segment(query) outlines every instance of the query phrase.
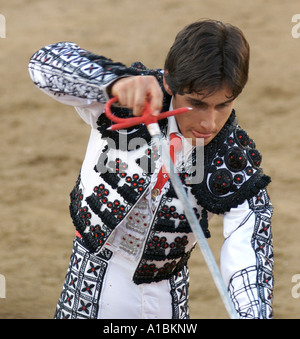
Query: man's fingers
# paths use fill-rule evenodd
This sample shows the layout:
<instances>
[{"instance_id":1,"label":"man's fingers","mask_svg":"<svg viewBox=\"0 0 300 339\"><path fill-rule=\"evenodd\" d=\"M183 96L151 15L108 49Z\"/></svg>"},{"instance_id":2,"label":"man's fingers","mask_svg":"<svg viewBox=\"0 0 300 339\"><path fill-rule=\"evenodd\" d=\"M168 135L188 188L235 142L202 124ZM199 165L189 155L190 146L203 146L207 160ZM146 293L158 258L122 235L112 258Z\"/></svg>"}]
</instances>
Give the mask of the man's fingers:
<instances>
[{"instance_id":1,"label":"man's fingers","mask_svg":"<svg viewBox=\"0 0 300 339\"><path fill-rule=\"evenodd\" d=\"M141 116L145 107L145 102L148 96L148 92L150 91L149 87L151 86L152 80L150 77L146 77L142 76L144 77L136 77L134 94L133 113L134 116Z\"/></svg>"},{"instance_id":2,"label":"man's fingers","mask_svg":"<svg viewBox=\"0 0 300 339\"><path fill-rule=\"evenodd\" d=\"M152 93L151 92L150 104L150 108L152 111L154 113L152 114L157 116L161 111L162 107L163 97L163 93L160 87L158 88L154 87Z\"/></svg>"},{"instance_id":3,"label":"man's fingers","mask_svg":"<svg viewBox=\"0 0 300 339\"><path fill-rule=\"evenodd\" d=\"M154 115L158 115L162 108L163 94L163 93L157 80L154 76L150 76L147 78L149 78L146 85L146 97L145 99L149 101L150 107Z\"/></svg>"},{"instance_id":4,"label":"man's fingers","mask_svg":"<svg viewBox=\"0 0 300 339\"><path fill-rule=\"evenodd\" d=\"M130 107L128 106L130 99L130 93L128 90L129 87L130 89L130 78L124 78L117 80L112 86L111 90L111 94L118 97L118 101L120 105Z\"/></svg>"},{"instance_id":5,"label":"man's fingers","mask_svg":"<svg viewBox=\"0 0 300 339\"><path fill-rule=\"evenodd\" d=\"M155 77L151 76L132 76L134 77L123 78L115 82L115 83L112 87L112 92L113 96L118 96L120 104L129 108L133 110L133 115L138 116L142 115L143 111L145 107L145 101L147 100L154 115L158 115L161 110L162 106L163 94L158 82Z\"/></svg>"}]
</instances>

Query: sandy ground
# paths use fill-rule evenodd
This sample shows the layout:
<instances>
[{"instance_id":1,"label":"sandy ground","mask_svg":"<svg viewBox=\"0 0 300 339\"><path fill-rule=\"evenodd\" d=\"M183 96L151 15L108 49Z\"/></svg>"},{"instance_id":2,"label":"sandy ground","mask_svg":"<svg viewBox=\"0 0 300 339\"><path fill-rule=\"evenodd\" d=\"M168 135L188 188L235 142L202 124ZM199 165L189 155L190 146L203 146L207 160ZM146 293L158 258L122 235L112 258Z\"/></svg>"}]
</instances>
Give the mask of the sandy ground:
<instances>
[{"instance_id":1,"label":"sandy ground","mask_svg":"<svg viewBox=\"0 0 300 339\"><path fill-rule=\"evenodd\" d=\"M36 89L29 79L27 66L30 56L43 45L60 41L73 41L84 48L128 64L139 59L150 67L162 67L165 56L178 30L190 22L203 18L212 18L235 24L243 30L251 45L250 81L236 105L240 123L256 141L257 146L263 155L263 166L265 173L271 175L273 180L269 190L275 209L273 220L273 229L275 253L275 287L274 312L276 318L298 318L300 314L300 300L293 296L292 289L298 290L292 281L293 275L300 274L299 259L299 219L297 193L300 187L299 127L300 121L300 102L299 89L300 71L299 60L300 40L292 37L292 16L300 11L298 0L254 0L250 1L182 0L54 0L50 1L26 0L0 0L0 13L6 17L6 39L0 39L0 135L1 139L0 180L1 189L0 200L1 212L0 241L0 274L6 279L6 299L0 299L0 318L52 318L61 289L69 260L74 232L68 211L69 195L80 168L89 135L89 127L81 121L72 107L64 106L52 100ZM191 273L190 306L192 318L227 318L226 313L198 249L192 257L190 265ZM211 224L212 238L209 242L217 258L222 244L221 218L216 217Z\"/></svg>"}]
</instances>

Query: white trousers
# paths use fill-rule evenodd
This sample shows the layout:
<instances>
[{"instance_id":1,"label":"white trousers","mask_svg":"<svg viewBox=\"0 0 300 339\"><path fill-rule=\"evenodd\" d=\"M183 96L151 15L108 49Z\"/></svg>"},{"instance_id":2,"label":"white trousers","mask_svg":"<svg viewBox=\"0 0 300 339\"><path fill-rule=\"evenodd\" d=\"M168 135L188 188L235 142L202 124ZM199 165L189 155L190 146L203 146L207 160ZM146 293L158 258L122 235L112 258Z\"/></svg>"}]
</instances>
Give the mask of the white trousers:
<instances>
[{"instance_id":1,"label":"white trousers","mask_svg":"<svg viewBox=\"0 0 300 339\"><path fill-rule=\"evenodd\" d=\"M137 262L126 257L111 245L110 249L113 251L113 255L109 262L107 270L105 275L100 298L99 303L98 319L172 319L172 300L170 290L170 285L169 280L147 284L136 285L132 280L133 275L137 266Z\"/></svg>"}]
</instances>

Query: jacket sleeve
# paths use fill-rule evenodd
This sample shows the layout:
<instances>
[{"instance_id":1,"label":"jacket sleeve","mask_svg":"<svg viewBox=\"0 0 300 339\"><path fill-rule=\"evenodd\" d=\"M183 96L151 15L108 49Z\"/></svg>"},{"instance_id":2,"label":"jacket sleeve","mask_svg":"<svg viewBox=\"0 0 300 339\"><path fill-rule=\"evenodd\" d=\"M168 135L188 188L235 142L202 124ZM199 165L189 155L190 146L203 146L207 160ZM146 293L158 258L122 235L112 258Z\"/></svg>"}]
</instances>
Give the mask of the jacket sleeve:
<instances>
[{"instance_id":1,"label":"jacket sleeve","mask_svg":"<svg viewBox=\"0 0 300 339\"><path fill-rule=\"evenodd\" d=\"M266 189L262 189L257 195L235 208L224 214L223 220L225 241L222 247L221 256L221 272L231 298L240 318L249 318L264 319L273 317L272 309L273 289L273 248L271 228L272 205L268 196Z\"/></svg>"},{"instance_id":2,"label":"jacket sleeve","mask_svg":"<svg viewBox=\"0 0 300 339\"><path fill-rule=\"evenodd\" d=\"M163 71L160 69L147 69L141 62L135 62L128 67L121 63L115 62L103 56L97 55L81 48L74 43L70 42L60 42L42 48L35 53L31 58L28 67L30 76L35 85L48 95L64 104L74 106L83 120L94 128L98 128L97 121L99 117L104 110L104 106L110 97L109 92L110 86L118 79L129 76L146 75L155 76L162 88ZM166 94L163 104L166 111L169 107L170 99ZM122 116L124 116L124 111L128 114L128 110L122 110Z\"/></svg>"},{"instance_id":3,"label":"jacket sleeve","mask_svg":"<svg viewBox=\"0 0 300 339\"><path fill-rule=\"evenodd\" d=\"M110 97L106 89L118 78L126 76L135 75L138 73L131 67L127 67L123 64L114 62L110 59L92 53L81 48L74 43L70 42L60 42L45 47L37 51L31 58L29 64L29 73L34 84L47 94L61 103L74 106L81 117L89 124L95 121L99 115L103 112L104 105Z\"/></svg>"}]
</instances>

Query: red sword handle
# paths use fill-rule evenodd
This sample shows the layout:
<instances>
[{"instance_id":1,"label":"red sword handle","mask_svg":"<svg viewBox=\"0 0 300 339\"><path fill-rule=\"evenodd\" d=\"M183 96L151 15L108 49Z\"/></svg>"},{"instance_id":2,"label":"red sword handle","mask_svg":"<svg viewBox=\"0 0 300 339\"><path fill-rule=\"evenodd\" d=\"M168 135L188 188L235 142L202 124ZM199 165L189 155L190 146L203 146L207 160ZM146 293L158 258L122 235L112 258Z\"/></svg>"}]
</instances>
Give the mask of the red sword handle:
<instances>
[{"instance_id":1,"label":"red sword handle","mask_svg":"<svg viewBox=\"0 0 300 339\"><path fill-rule=\"evenodd\" d=\"M143 111L142 116L138 117L126 118L120 118L114 115L111 111L111 105L118 101L118 97L114 97L107 102L105 106L105 113L108 118L112 121L116 123L109 128L109 130L125 129L136 125L143 124L148 125L152 123L157 123L157 121L166 118L170 116L181 114L186 112L191 109L188 107L184 107L170 111L165 112L161 113L157 116L153 115L149 105L148 101L145 101L145 107Z\"/></svg>"}]
</instances>

